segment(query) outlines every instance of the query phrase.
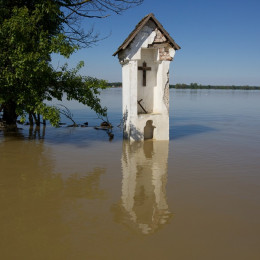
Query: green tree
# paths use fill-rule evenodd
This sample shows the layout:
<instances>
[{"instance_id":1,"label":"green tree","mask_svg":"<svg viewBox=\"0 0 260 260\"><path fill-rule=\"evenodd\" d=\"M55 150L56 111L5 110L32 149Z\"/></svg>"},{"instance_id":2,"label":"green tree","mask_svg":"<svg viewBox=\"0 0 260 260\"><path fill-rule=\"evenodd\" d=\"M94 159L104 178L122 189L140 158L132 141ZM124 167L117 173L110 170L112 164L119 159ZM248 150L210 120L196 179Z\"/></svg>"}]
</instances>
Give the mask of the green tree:
<instances>
[{"instance_id":1,"label":"green tree","mask_svg":"<svg viewBox=\"0 0 260 260\"><path fill-rule=\"evenodd\" d=\"M49 120L53 125L57 125L59 121L59 112L57 108L45 104L45 100L51 100L54 98L61 100L65 93L68 100L74 99L84 104L89 106L98 114L105 117L107 109L101 107L99 96L100 89L107 87L105 81L89 77L83 77L78 72L83 65L82 61L75 69L69 70L67 64L56 71L51 64L51 53L58 53L68 58L74 52L80 48L93 46L91 45L100 39L91 27L88 31L84 31L79 21L83 22L88 18L105 18L108 12L112 12L119 13L136 4L140 4L142 0L62 0L0 0L0 100L3 111L3 117L8 125L16 124L16 120L19 115L24 119L26 114L29 114L29 118L34 118L38 125L41 114L44 120Z\"/></svg>"}]
</instances>

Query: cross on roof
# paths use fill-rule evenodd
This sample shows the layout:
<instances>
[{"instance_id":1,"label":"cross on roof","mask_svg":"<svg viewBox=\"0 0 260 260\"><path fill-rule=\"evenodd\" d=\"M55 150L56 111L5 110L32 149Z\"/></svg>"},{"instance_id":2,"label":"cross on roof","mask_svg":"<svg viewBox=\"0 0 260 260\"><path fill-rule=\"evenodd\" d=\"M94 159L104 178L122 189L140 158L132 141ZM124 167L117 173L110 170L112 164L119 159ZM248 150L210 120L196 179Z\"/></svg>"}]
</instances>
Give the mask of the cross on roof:
<instances>
[{"instance_id":1,"label":"cross on roof","mask_svg":"<svg viewBox=\"0 0 260 260\"><path fill-rule=\"evenodd\" d=\"M149 70L150 72L151 68L152 67L146 67L146 63L144 60L142 68L141 66L138 66L138 70L142 70L143 72L143 86L146 86L146 71Z\"/></svg>"}]
</instances>

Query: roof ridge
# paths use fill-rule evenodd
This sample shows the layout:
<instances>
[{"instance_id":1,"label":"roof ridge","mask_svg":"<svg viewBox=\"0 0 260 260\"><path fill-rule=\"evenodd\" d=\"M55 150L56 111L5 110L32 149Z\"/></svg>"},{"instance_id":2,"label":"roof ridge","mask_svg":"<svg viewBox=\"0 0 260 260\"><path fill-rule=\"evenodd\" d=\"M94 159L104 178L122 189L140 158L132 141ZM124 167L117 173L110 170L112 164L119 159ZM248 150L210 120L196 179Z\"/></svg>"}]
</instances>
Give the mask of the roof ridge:
<instances>
[{"instance_id":1,"label":"roof ridge","mask_svg":"<svg viewBox=\"0 0 260 260\"><path fill-rule=\"evenodd\" d=\"M163 33L169 41L169 42L173 47L175 50L179 50L180 48L180 46L175 43L175 42L169 34L164 28L161 24L155 17L153 13L149 13L149 14L142 18L138 24L136 25L134 29L125 40L118 48L116 52L112 55L114 56L118 54L119 52L120 51L126 49L127 47L135 37L149 20L152 19L157 27L162 30Z\"/></svg>"}]
</instances>

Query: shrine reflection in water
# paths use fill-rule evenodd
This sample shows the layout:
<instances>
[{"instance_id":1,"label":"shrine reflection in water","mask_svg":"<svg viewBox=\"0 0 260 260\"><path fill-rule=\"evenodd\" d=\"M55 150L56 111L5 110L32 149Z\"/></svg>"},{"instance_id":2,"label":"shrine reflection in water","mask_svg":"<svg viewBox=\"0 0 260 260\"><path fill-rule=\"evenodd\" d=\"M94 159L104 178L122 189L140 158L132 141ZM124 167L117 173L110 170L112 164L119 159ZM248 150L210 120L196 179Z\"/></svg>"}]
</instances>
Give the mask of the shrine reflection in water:
<instances>
[{"instance_id":1,"label":"shrine reflection in water","mask_svg":"<svg viewBox=\"0 0 260 260\"><path fill-rule=\"evenodd\" d=\"M156 232L159 227L166 224L171 219L172 215L169 210L166 195L166 185L167 181L169 141L154 141L150 140L143 142L135 142L131 143L127 141L123 141L122 161L122 193L120 202L113 207L116 221L122 223L130 229L146 234L150 234Z\"/></svg>"}]
</instances>

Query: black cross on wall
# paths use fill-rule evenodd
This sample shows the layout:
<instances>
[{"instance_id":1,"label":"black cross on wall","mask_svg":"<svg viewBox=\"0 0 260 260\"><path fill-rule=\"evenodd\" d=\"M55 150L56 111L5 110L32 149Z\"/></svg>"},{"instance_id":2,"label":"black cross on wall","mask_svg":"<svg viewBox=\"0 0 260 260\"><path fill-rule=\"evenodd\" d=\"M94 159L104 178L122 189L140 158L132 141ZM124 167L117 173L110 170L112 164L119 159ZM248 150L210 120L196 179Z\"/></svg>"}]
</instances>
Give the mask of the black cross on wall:
<instances>
[{"instance_id":1,"label":"black cross on wall","mask_svg":"<svg viewBox=\"0 0 260 260\"><path fill-rule=\"evenodd\" d=\"M141 66L138 66L138 70L142 70L143 72L143 86L146 86L146 71L150 71L151 69L151 67L146 67L146 63L144 60L142 68Z\"/></svg>"}]
</instances>

